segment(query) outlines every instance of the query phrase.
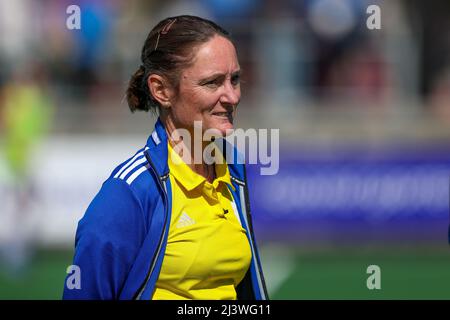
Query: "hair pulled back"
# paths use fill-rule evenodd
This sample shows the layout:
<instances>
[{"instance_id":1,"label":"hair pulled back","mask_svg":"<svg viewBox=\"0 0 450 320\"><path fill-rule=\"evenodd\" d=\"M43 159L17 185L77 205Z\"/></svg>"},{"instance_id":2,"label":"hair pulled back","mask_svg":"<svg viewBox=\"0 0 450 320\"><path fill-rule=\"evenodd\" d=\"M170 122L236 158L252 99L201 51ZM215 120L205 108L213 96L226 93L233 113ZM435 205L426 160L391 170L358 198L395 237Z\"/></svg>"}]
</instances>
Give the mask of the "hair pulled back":
<instances>
[{"instance_id":1,"label":"hair pulled back","mask_svg":"<svg viewBox=\"0 0 450 320\"><path fill-rule=\"evenodd\" d=\"M157 74L165 78L174 88L178 88L180 72L192 62L195 55L195 47L207 42L215 35L223 36L231 41L230 34L225 30L213 22L196 16L183 15L167 18L161 21L152 29L147 37L141 52L141 60L142 64L132 76L126 91L126 96L129 107L132 112L137 110L150 111L160 111L161 106L156 99L152 96L147 83L148 76L152 74Z\"/></svg>"}]
</instances>

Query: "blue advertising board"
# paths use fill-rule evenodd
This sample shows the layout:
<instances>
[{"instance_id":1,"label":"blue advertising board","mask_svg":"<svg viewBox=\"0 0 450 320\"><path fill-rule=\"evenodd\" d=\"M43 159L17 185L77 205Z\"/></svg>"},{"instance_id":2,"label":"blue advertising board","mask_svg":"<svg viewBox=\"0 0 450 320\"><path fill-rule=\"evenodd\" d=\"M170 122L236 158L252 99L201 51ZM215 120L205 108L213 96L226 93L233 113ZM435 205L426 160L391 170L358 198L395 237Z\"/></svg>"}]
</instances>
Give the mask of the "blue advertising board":
<instances>
[{"instance_id":1,"label":"blue advertising board","mask_svg":"<svg viewBox=\"0 0 450 320\"><path fill-rule=\"evenodd\" d=\"M248 165L248 174L253 218L256 227L263 237L279 237L295 239L368 239L374 241L390 239L447 240L449 209L450 147L445 152L445 146L412 146L408 147L386 147L382 149L371 149L363 147L337 147L333 149L307 148L297 148L293 150L283 150L280 154L279 172L275 175L269 176L260 175L260 166Z\"/></svg>"}]
</instances>

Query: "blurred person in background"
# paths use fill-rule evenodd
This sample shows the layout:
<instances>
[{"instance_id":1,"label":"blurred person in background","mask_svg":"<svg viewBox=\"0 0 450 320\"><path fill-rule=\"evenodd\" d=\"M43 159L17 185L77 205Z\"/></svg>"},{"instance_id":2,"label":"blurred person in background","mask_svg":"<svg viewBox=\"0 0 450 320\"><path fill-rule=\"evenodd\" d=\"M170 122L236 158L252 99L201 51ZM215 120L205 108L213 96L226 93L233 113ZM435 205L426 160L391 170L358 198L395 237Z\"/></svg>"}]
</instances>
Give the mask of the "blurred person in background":
<instances>
[{"instance_id":1,"label":"blurred person in background","mask_svg":"<svg viewBox=\"0 0 450 320\"><path fill-rule=\"evenodd\" d=\"M445 0L438 0L428 3L422 1L414 0L412 1L404 1L405 8L414 32L422 36L417 38L420 50L419 70L420 74L419 89L425 105L429 108L436 117L448 124L450 121L450 105L449 101L450 93L450 39L449 35L450 25L450 2Z\"/></svg>"},{"instance_id":2,"label":"blurred person in background","mask_svg":"<svg viewBox=\"0 0 450 320\"><path fill-rule=\"evenodd\" d=\"M437 76L434 80L432 88L428 98L428 103L434 112L437 117L447 125L450 125L450 64L447 68L442 70L441 74Z\"/></svg>"},{"instance_id":3,"label":"blurred person in background","mask_svg":"<svg viewBox=\"0 0 450 320\"><path fill-rule=\"evenodd\" d=\"M194 121L201 121L203 133L208 129L215 129L219 138L224 137L233 126L233 121L240 98L240 67L234 45L228 32L212 22L198 17L185 15L165 19L158 23L148 35L141 53L142 64L131 78L127 92L127 100L131 111L151 111L159 113L155 128L144 147L114 170L88 208L77 229L73 264L80 268L80 287L71 285L71 274L67 277L63 299L268 299L252 227L245 170L243 163L226 163L222 152L217 152L211 164L203 158L199 163L194 160L194 145L176 135L177 130L185 130L195 139ZM230 147L223 138L215 141L201 141L201 152L212 142ZM237 158L237 152L233 147L232 153Z\"/></svg>"},{"instance_id":4,"label":"blurred person in background","mask_svg":"<svg viewBox=\"0 0 450 320\"><path fill-rule=\"evenodd\" d=\"M81 96L88 98L102 81L106 81L108 79L101 79L103 71L99 70L99 66L106 66L108 61L111 57L105 58L103 55L104 50L109 47L111 39L114 19L116 18L114 10L116 5L116 1L107 1L103 0L91 1L83 1L78 3L82 10L83 23L82 28L73 33L75 39L72 66L74 75L71 79L81 90Z\"/></svg>"},{"instance_id":5,"label":"blurred person in background","mask_svg":"<svg viewBox=\"0 0 450 320\"><path fill-rule=\"evenodd\" d=\"M4 206L2 221L9 226L7 241L2 242L1 257L13 273L20 273L25 267L32 254L31 246L32 240L32 206L34 194L33 183L31 179L32 171L36 169L31 166L34 152L49 130L53 116L53 103L47 91L47 79L45 71L38 62L30 62L14 70L11 79L5 83L1 93L3 109L1 109L4 135L2 143L2 153L9 173L10 181L9 185L13 199L12 210L8 211Z\"/></svg>"}]
</instances>

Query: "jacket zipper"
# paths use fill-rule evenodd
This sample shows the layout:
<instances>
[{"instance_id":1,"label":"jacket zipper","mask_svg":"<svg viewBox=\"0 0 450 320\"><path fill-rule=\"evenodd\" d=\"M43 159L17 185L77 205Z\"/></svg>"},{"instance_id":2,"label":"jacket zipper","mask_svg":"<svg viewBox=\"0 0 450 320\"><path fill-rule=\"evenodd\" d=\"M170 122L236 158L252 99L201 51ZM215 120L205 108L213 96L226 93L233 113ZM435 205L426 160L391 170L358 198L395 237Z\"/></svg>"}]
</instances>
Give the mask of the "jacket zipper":
<instances>
[{"instance_id":1,"label":"jacket zipper","mask_svg":"<svg viewBox=\"0 0 450 320\"><path fill-rule=\"evenodd\" d=\"M247 224L250 232L250 238L255 251L255 266L257 270L259 276L260 284L260 293L264 301L269 299L264 277L262 273L262 269L258 262L258 258L259 254L256 252L257 248L256 246L256 242L254 238L254 232L252 222L250 204L248 191L247 178L247 174L246 169L244 164L243 172L244 170L244 176L245 182L243 186L242 185L243 190L243 194Z\"/></svg>"},{"instance_id":2,"label":"jacket zipper","mask_svg":"<svg viewBox=\"0 0 450 320\"><path fill-rule=\"evenodd\" d=\"M166 232L166 228L168 213L168 197L166 188L164 187L151 159L147 152L143 152L146 158L150 165L150 166L158 181L158 184L162 191L163 191L165 204L165 216L164 220L163 231L161 235L157 249L154 256L148 273L147 274L144 282L134 296L134 300L140 300L141 297L146 288L152 274L160 253L162 245Z\"/></svg>"}]
</instances>

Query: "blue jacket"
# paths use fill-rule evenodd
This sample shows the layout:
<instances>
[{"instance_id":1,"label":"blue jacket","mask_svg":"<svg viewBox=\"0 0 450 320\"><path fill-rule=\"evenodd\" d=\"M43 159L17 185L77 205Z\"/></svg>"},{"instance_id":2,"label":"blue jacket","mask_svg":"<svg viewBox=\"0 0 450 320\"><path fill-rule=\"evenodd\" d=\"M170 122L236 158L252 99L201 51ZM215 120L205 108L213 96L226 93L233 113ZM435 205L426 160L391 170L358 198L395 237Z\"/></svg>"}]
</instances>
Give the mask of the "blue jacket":
<instances>
[{"instance_id":1,"label":"blue jacket","mask_svg":"<svg viewBox=\"0 0 450 320\"><path fill-rule=\"evenodd\" d=\"M146 146L129 159L117 167L103 184L99 192L89 206L84 216L79 222L76 234L73 265L78 266L80 271L80 288L68 288L66 280L62 299L151 299L160 271L166 247L171 213L171 189L168 166L167 135L162 123L158 119L154 131L148 139ZM268 298L258 253L252 227L246 179L245 166L237 162L238 152L224 141L225 152L231 152L235 160L232 164L228 164L234 190L230 189L233 195L243 228L247 230L252 253L251 265L246 275L237 288L238 299L263 300Z\"/></svg>"}]
</instances>

